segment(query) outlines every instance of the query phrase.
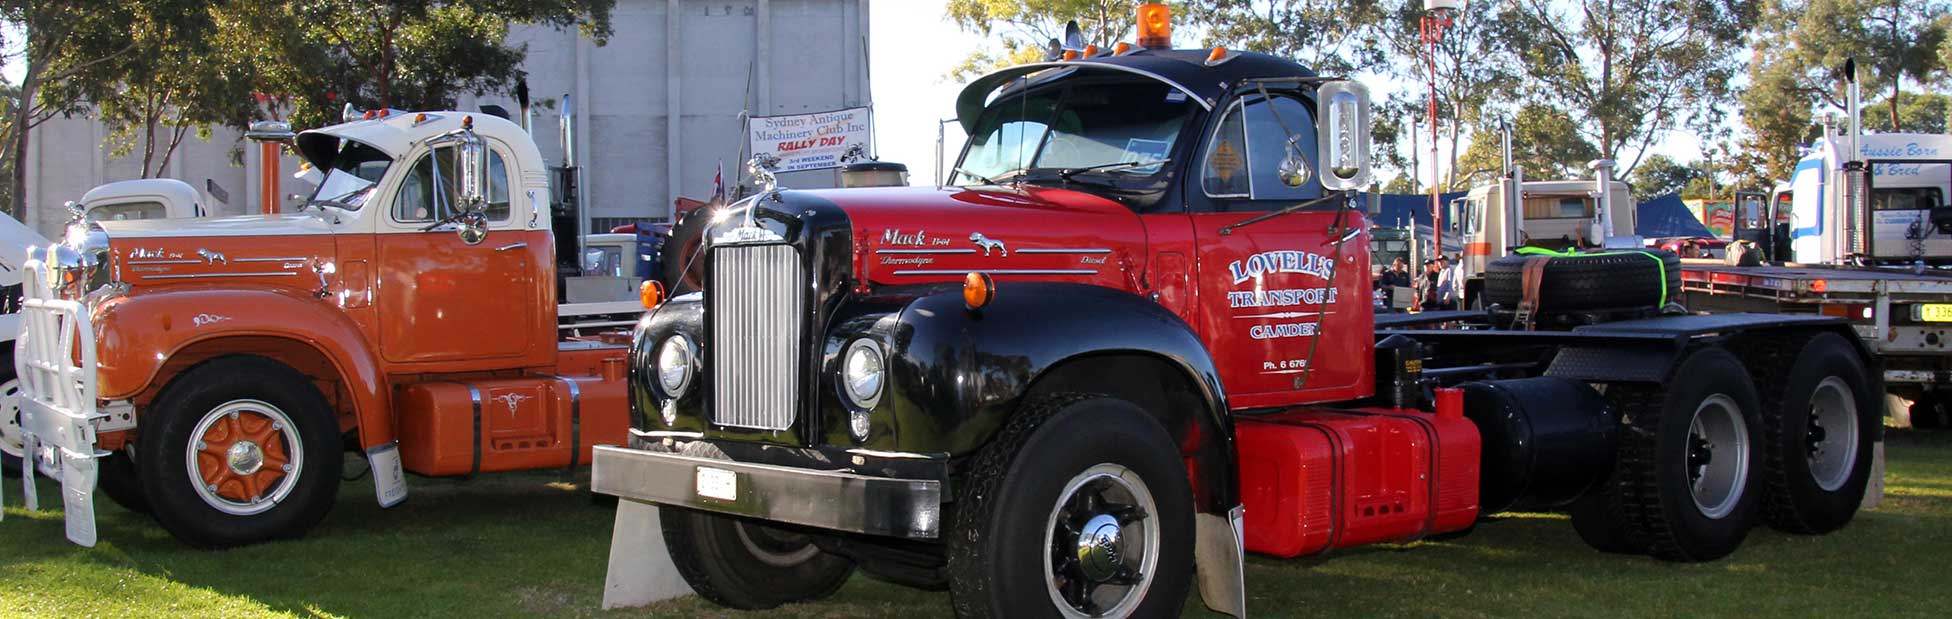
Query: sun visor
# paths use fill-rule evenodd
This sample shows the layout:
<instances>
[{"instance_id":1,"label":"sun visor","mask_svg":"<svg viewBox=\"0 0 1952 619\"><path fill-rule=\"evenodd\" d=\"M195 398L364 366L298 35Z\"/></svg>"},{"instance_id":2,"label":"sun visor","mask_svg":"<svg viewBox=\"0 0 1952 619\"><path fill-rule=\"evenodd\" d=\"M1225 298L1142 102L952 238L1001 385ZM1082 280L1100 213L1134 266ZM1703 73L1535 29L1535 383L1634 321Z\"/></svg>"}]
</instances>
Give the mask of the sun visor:
<instances>
[{"instance_id":1,"label":"sun visor","mask_svg":"<svg viewBox=\"0 0 1952 619\"><path fill-rule=\"evenodd\" d=\"M1090 69L1126 73L1146 77L1168 85L1187 94L1191 100L1210 110L1211 106L1205 97L1185 86L1152 72L1131 66L1091 61L1075 62L1030 63L1009 67L976 79L963 89L956 101L957 119L966 134L974 132L976 123L991 94L999 89L1008 87L1017 80L1038 72L1051 71L1046 75L1037 75L1030 78L1037 81L1052 81L1082 69Z\"/></svg>"},{"instance_id":2,"label":"sun visor","mask_svg":"<svg viewBox=\"0 0 1952 619\"><path fill-rule=\"evenodd\" d=\"M315 169L323 171L331 169L342 142L339 137L326 133L314 131L307 131L298 135L296 139L297 149L302 157Z\"/></svg>"}]
</instances>

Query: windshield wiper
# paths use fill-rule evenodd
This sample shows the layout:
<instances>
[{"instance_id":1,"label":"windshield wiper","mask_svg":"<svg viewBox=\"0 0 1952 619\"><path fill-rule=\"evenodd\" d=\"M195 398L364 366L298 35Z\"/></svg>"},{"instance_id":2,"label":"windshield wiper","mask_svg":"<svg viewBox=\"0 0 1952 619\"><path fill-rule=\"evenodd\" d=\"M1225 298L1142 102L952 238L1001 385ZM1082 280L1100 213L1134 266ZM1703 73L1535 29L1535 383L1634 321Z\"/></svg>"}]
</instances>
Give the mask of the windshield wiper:
<instances>
[{"instance_id":1,"label":"windshield wiper","mask_svg":"<svg viewBox=\"0 0 1952 619\"><path fill-rule=\"evenodd\" d=\"M988 177L971 172L963 168L954 168L954 172L958 173L962 175L979 181L986 185L997 185L997 181L993 180Z\"/></svg>"},{"instance_id":2,"label":"windshield wiper","mask_svg":"<svg viewBox=\"0 0 1952 619\"><path fill-rule=\"evenodd\" d=\"M1135 161L1110 163L1091 166L1067 168L1058 172L1059 179L1070 182L1075 175L1095 171L1113 171L1157 165L1163 165L1169 163L1171 159L1162 159L1157 161L1139 162Z\"/></svg>"}]
</instances>

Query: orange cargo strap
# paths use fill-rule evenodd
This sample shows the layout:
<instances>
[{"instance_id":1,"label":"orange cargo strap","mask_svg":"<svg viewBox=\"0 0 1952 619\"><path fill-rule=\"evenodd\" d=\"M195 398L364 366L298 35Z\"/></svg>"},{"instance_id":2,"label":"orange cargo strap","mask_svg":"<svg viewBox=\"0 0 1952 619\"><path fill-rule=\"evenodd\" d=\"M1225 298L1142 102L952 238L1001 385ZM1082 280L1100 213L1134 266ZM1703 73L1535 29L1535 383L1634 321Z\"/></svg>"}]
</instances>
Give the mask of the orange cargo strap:
<instances>
[{"instance_id":1,"label":"orange cargo strap","mask_svg":"<svg viewBox=\"0 0 1952 619\"><path fill-rule=\"evenodd\" d=\"M1514 327L1529 331L1534 330L1534 317L1542 298L1540 293L1544 270L1551 257L1547 256L1531 256L1526 259L1523 267L1521 297L1514 320Z\"/></svg>"}]
</instances>

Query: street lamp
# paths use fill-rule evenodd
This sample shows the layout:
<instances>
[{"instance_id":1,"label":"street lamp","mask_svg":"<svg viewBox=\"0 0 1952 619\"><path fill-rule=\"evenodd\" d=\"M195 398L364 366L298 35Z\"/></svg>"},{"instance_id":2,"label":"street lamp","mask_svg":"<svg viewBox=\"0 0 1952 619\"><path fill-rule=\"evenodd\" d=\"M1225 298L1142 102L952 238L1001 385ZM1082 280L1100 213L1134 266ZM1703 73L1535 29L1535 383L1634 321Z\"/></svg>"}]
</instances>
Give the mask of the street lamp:
<instances>
[{"instance_id":1,"label":"street lamp","mask_svg":"<svg viewBox=\"0 0 1952 619\"><path fill-rule=\"evenodd\" d=\"M1440 197L1438 139L1437 76L1434 59L1436 46L1442 39L1442 31L1451 25L1451 14L1461 8L1462 0L1423 0L1425 14L1420 20L1421 39L1425 49L1428 93L1427 108L1431 139L1429 152L1432 165L1432 179L1429 187L1432 218L1433 248L1438 255L1442 255L1443 217Z\"/></svg>"}]
</instances>

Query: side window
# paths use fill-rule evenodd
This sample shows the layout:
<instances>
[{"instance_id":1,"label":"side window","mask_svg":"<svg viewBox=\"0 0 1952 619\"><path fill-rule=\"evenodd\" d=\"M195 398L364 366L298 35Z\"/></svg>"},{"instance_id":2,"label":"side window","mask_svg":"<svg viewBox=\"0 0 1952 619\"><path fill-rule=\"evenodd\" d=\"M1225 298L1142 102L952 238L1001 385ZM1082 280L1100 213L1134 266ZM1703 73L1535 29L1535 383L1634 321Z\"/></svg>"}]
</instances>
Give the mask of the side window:
<instances>
[{"instance_id":1,"label":"side window","mask_svg":"<svg viewBox=\"0 0 1952 619\"><path fill-rule=\"evenodd\" d=\"M1202 189L1209 197L1291 201L1317 198L1322 195L1320 183L1315 177L1316 140L1313 115L1303 102L1287 96L1274 96L1272 105L1257 95L1239 98L1228 112L1208 145L1202 167ZM1300 159L1301 173L1284 178L1281 172L1284 161L1292 156Z\"/></svg>"},{"instance_id":2,"label":"side window","mask_svg":"<svg viewBox=\"0 0 1952 619\"><path fill-rule=\"evenodd\" d=\"M110 221L152 219L163 218L167 216L167 208L159 202L149 201L143 201L99 206L88 210L87 218L92 221Z\"/></svg>"},{"instance_id":3,"label":"side window","mask_svg":"<svg viewBox=\"0 0 1952 619\"><path fill-rule=\"evenodd\" d=\"M1313 115L1304 103L1290 97L1275 95L1271 106L1258 100L1250 103L1246 109L1248 147L1252 197L1256 200L1277 200L1292 201L1319 198L1323 194L1316 173L1317 148ZM1281 172L1283 161L1292 156L1300 158L1302 173L1283 179Z\"/></svg>"},{"instance_id":4,"label":"side window","mask_svg":"<svg viewBox=\"0 0 1952 619\"><path fill-rule=\"evenodd\" d=\"M402 183L394 204L393 215L396 220L405 223L424 223L443 219L453 214L458 207L460 192L458 173L460 160L458 148L447 147L435 150L419 158L410 169ZM490 148L487 217L491 221L506 221L510 215L509 179L506 165L500 153Z\"/></svg>"},{"instance_id":5,"label":"side window","mask_svg":"<svg viewBox=\"0 0 1952 619\"><path fill-rule=\"evenodd\" d=\"M1250 192L1249 180L1246 168L1247 156L1244 123L1238 102L1228 112L1208 145L1202 168L1202 187L1207 196L1219 198L1247 198Z\"/></svg>"}]
</instances>

